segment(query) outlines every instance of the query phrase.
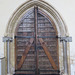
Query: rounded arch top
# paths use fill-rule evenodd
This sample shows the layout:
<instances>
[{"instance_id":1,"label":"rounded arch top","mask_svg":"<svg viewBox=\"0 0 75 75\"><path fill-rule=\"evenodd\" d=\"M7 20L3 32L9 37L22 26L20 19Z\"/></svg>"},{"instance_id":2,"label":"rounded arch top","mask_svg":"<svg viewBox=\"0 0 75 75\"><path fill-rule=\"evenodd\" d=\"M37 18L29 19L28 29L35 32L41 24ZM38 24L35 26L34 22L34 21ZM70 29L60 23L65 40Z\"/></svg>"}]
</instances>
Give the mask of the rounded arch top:
<instances>
[{"instance_id":1,"label":"rounded arch top","mask_svg":"<svg viewBox=\"0 0 75 75\"><path fill-rule=\"evenodd\" d=\"M15 29L22 16L29 10L34 6L37 5L35 6L39 6L37 7L44 11L51 17L54 22L55 23L58 34L58 36L68 36L68 32L67 27L64 22L59 13L49 4L42 0L30 0L26 2L21 5L14 13L8 23L6 30L5 36L9 36L13 37L15 33Z\"/></svg>"}]
</instances>

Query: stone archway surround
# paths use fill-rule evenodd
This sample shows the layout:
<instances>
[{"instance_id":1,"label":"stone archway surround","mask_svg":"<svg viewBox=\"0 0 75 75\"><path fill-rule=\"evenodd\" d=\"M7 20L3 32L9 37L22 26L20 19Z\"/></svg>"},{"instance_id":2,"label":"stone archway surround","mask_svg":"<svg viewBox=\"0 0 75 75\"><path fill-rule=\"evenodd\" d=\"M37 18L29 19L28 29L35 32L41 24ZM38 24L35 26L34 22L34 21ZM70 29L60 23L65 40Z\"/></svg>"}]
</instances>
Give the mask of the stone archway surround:
<instances>
[{"instance_id":1,"label":"stone archway surround","mask_svg":"<svg viewBox=\"0 0 75 75\"><path fill-rule=\"evenodd\" d=\"M41 9L47 13L52 19L54 22L55 23L58 34L57 34L60 38L60 36L64 37L68 36L68 31L66 26L63 20L59 14L52 6L45 2L41 0L30 0L26 2L19 7L12 16L8 23L5 34L5 36L12 37L13 38L13 42L11 43L10 44L10 71L11 75L13 75L15 68L15 45L14 47L15 40L14 42L15 28L16 28L18 23L23 15L30 9L34 6L36 5ZM61 40L58 40L59 46L58 50L59 48L59 63L60 71L63 72L63 47L61 42L59 41ZM69 61L70 63L69 54L69 43L68 45L68 51L67 49L68 55L68 65L71 65L70 64ZM6 42L5 44L5 56L7 59L7 55L6 52L7 54L6 49ZM69 67L68 71L69 69L69 73L70 71L70 66L67 67ZM7 60L6 61L7 63ZM7 65L6 66L7 68ZM69 74L70 75L70 73Z\"/></svg>"}]
</instances>

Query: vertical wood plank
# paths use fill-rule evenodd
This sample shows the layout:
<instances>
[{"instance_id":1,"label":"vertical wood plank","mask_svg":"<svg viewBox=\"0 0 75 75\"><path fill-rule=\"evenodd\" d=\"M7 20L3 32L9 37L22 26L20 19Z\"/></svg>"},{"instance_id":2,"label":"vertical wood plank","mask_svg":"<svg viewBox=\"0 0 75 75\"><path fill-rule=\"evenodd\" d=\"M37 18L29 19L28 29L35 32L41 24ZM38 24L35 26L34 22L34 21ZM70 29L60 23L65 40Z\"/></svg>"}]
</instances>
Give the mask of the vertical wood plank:
<instances>
[{"instance_id":1,"label":"vertical wood plank","mask_svg":"<svg viewBox=\"0 0 75 75\"><path fill-rule=\"evenodd\" d=\"M37 23L38 15L37 17L38 11L38 7L36 6L34 6L34 21L35 33L34 31L35 35L35 56L36 68L36 73L34 74L38 75L38 56L37 43Z\"/></svg>"}]
</instances>

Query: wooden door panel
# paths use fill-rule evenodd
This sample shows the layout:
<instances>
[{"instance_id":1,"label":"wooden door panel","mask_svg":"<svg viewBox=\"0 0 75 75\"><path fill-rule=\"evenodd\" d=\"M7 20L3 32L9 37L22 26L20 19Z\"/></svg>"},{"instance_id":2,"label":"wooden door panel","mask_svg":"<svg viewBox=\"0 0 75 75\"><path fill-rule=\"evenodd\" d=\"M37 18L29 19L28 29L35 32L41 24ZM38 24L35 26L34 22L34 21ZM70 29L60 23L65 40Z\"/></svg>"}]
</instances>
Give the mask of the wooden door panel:
<instances>
[{"instance_id":1,"label":"wooden door panel","mask_svg":"<svg viewBox=\"0 0 75 75\"><path fill-rule=\"evenodd\" d=\"M19 63L17 67L17 69L20 69L24 61L25 60L28 53L30 49L34 39L32 38L31 38L28 44L27 45L27 46L23 54Z\"/></svg>"},{"instance_id":2,"label":"wooden door panel","mask_svg":"<svg viewBox=\"0 0 75 75\"><path fill-rule=\"evenodd\" d=\"M59 74L58 71L58 62L57 47L57 38L48 38L51 37L55 37L56 36L56 32L53 26L52 25L51 21L44 15L41 13L39 9L38 10L38 32L37 32L39 37L41 37L37 39L39 39L39 45L38 43L39 49L39 64L40 74L43 74L41 75L46 74L44 75L51 74L51 75L54 74ZM41 45L42 48L40 48Z\"/></svg>"},{"instance_id":3,"label":"wooden door panel","mask_svg":"<svg viewBox=\"0 0 75 75\"><path fill-rule=\"evenodd\" d=\"M35 62L35 57L34 42L34 38L30 38L33 37L34 37L34 9L33 9L29 11L22 17L22 18L18 25L16 32L16 37L14 38L18 38L16 40L16 74L35 74L35 70L34 72L35 68L35 64L34 66Z\"/></svg>"},{"instance_id":4,"label":"wooden door panel","mask_svg":"<svg viewBox=\"0 0 75 75\"><path fill-rule=\"evenodd\" d=\"M59 68L58 65L59 67L58 58L57 41L58 41L56 37L56 31L53 25L52 24L52 23L48 17L46 17L46 15L41 13L40 11L42 10L38 9L38 7L34 7L34 8L27 12L22 18L19 23L17 29L16 27L15 46L15 59L16 57L15 63L16 73L15 75L19 74L23 74L22 73L26 75L26 74L29 75L27 74L32 75L30 74L37 75L59 75L59 71L58 73Z\"/></svg>"},{"instance_id":5,"label":"wooden door panel","mask_svg":"<svg viewBox=\"0 0 75 75\"><path fill-rule=\"evenodd\" d=\"M48 50L48 48L47 48L45 43L41 37L39 40L43 48L43 49L45 52L52 66L56 71L57 69L57 67L51 55L51 54Z\"/></svg>"}]
</instances>

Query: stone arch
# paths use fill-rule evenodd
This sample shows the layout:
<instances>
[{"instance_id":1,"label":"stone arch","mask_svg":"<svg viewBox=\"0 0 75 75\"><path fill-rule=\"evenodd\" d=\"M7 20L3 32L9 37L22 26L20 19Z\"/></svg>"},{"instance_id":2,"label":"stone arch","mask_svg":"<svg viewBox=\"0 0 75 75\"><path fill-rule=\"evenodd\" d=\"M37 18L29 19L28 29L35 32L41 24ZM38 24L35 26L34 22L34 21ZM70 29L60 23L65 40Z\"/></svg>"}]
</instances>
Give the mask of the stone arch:
<instances>
[{"instance_id":1,"label":"stone arch","mask_svg":"<svg viewBox=\"0 0 75 75\"><path fill-rule=\"evenodd\" d=\"M65 37L69 35L68 32L67 26L66 25L60 15L51 5L47 3L42 0L30 0L26 2L19 7L14 13L8 23L7 26L5 34L5 36L12 37L13 39L13 41L10 45L10 66L11 72L9 73L13 74L15 69L15 57L14 59L15 53L15 48L14 44L15 42L14 41L15 29L22 16L29 10L34 6L36 5L41 9L47 13L52 19L54 22L55 23L58 34L59 38L60 36ZM59 57L60 69L62 72L63 68L63 49L62 51L63 47L62 49L62 44L58 39L59 45ZM6 52L6 43L5 46L5 57L7 57ZM68 51L68 65L69 63L69 50ZM67 48L69 49L69 47Z\"/></svg>"},{"instance_id":2,"label":"stone arch","mask_svg":"<svg viewBox=\"0 0 75 75\"><path fill-rule=\"evenodd\" d=\"M47 12L47 14L49 14L50 16L56 24L56 26L58 31L58 34L59 36L68 36L68 29L67 29L67 26L65 24L59 13L50 5L49 4L41 0L30 0L21 5L14 13L9 21L9 20L7 28L6 28L6 32L5 35L9 35L9 32L12 33L13 36L13 31L12 30L16 28L13 28L13 27L15 27L15 26L12 26L15 25L16 21L18 22L19 19L22 17L23 14L25 14L25 12L35 5L39 6L40 8L43 9L45 12ZM10 28L10 31L9 31L9 28ZM13 25L11 25L13 23ZM12 29L13 28L13 29ZM62 32L63 31L63 32Z\"/></svg>"}]
</instances>

